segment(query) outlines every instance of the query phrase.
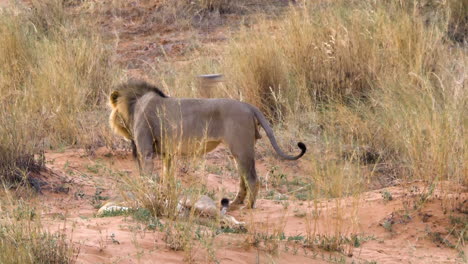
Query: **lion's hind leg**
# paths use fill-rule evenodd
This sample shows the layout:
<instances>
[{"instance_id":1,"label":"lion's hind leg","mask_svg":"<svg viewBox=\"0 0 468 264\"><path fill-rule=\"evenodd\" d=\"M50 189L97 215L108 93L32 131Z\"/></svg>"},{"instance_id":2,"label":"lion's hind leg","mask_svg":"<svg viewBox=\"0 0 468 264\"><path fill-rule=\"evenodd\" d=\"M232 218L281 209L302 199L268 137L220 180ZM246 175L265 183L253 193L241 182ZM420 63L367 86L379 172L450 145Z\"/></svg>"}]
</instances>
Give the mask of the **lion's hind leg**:
<instances>
[{"instance_id":1,"label":"lion's hind leg","mask_svg":"<svg viewBox=\"0 0 468 264\"><path fill-rule=\"evenodd\" d=\"M259 186L258 179L255 168L255 149L254 149L256 138L258 137L255 126L255 120L250 114L244 115L239 114L234 121L227 123L224 129L225 133L224 143L228 146L237 163L240 177L240 188L237 196L232 203L234 208L243 203L245 198L247 197L247 208L254 208ZM244 124L240 126L239 124Z\"/></svg>"},{"instance_id":2,"label":"lion's hind leg","mask_svg":"<svg viewBox=\"0 0 468 264\"><path fill-rule=\"evenodd\" d=\"M241 166L243 173L241 174L246 175L246 179L245 178L247 184L245 184L247 197L247 207L250 208L255 208L255 204L257 196L259 189L259 183L255 167L255 161L253 157L246 161L245 160Z\"/></svg>"},{"instance_id":3,"label":"lion's hind leg","mask_svg":"<svg viewBox=\"0 0 468 264\"><path fill-rule=\"evenodd\" d=\"M237 208L241 204L243 204L246 197L248 198L247 205L248 208L254 208L256 199L258 193L259 185L258 178L256 173L254 155L253 145L252 143L251 152L249 148L236 151L236 148L230 149L237 162L239 170L240 178L239 192L234 200L231 205L233 209Z\"/></svg>"},{"instance_id":4,"label":"lion's hind leg","mask_svg":"<svg viewBox=\"0 0 468 264\"><path fill-rule=\"evenodd\" d=\"M239 190L235 198L232 202L230 206L230 208L231 210L236 209L241 205L243 204L246 196L246 186L245 184L246 180L246 176L242 174L241 175L239 181L240 181L239 188Z\"/></svg>"}]
</instances>

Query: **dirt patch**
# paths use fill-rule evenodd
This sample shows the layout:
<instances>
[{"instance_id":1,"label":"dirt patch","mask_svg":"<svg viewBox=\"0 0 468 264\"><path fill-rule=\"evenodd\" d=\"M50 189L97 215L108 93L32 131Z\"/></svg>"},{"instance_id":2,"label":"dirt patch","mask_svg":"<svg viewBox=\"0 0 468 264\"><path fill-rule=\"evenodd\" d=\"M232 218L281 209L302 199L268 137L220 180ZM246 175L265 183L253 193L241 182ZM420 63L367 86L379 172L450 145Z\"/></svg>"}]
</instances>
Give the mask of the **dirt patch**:
<instances>
[{"instance_id":1,"label":"dirt patch","mask_svg":"<svg viewBox=\"0 0 468 264\"><path fill-rule=\"evenodd\" d=\"M214 240L215 255L209 258L204 246L197 245L188 259L197 262L209 262L214 258L223 263L245 263L274 261L278 263L294 262L301 263L339 261L374 261L378 263L451 263L462 262L458 252L447 244L437 242L433 234L453 240L448 230L452 226L440 199L432 198L426 201L423 209L406 214L404 209L408 199L408 186L398 186L364 193L357 198L333 199L308 201L259 199L256 209L230 212L238 220L247 222L248 234L218 234ZM57 153L47 153L47 165L49 169L41 178L49 183L38 198L43 209L43 221L52 230L62 229L72 234L73 241L81 246L78 263L136 263L152 263L156 260L166 263L185 263L189 257L184 252L171 250L164 240L165 232L145 229L145 225L127 216L119 216L100 218L95 217L99 202L103 199L117 195L118 172L136 174L135 166L129 153L100 148L90 157L85 151L72 149ZM207 182L208 188L214 192L236 192L239 179L220 173L210 173L205 175L196 175ZM357 234L354 244L343 244L339 252L329 252L320 246L320 239L331 238L339 233L344 237ZM207 166L218 166L226 157L223 148L207 155ZM317 243L305 243L306 235L313 234ZM269 235L281 233L279 241L264 239ZM266 174L264 161L259 161L260 174ZM178 175L182 178L194 172L184 172L183 167ZM391 193L392 199L384 199L383 192ZM457 199L467 199L466 189ZM462 217L464 213L452 212Z\"/></svg>"}]
</instances>

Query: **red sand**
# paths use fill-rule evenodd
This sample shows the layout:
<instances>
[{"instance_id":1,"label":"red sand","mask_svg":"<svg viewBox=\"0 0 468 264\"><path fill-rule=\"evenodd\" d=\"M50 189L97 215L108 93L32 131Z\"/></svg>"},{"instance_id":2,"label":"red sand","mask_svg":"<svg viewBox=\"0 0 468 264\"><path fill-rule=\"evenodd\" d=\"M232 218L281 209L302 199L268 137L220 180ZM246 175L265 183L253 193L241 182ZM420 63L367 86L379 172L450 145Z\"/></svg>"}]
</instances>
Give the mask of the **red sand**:
<instances>
[{"instance_id":1,"label":"red sand","mask_svg":"<svg viewBox=\"0 0 468 264\"><path fill-rule=\"evenodd\" d=\"M279 229L287 237L311 233L332 235L339 230L343 233L357 233L368 240L359 247L344 246L343 253L325 251L317 248L306 248L298 243L290 242L280 242L277 249L267 252L276 245L261 244L257 247L246 242L248 234L221 234L216 237L213 248L217 260L221 263L317 263L344 260L349 264L353 260L358 264L373 261L380 263L463 263L457 251L444 245L438 244L429 237L428 230L448 235L446 230L449 226L448 215L444 215L440 199L434 198L427 202L421 211L412 213L411 220L407 221L398 213L403 207L402 203L407 199L408 186L386 187L394 199L385 203L379 189L361 194L359 198L336 199L305 202L288 200L288 206L274 200L258 199L257 209L230 212L240 221L245 221L250 232L274 234ZM47 190L38 197L43 206L43 221L53 232L59 228L72 235L73 242L81 247L77 263L185 263L189 258L198 263L213 262L208 256L204 247L195 242L191 257L182 251L174 251L168 248L163 240L163 232L143 231L144 225L136 222L130 217L121 216L101 218L93 217L97 210L93 206L91 201L97 187L104 189L102 196L116 196L116 180L106 172L105 168L135 172L135 166L129 154L115 151L112 157L106 157L110 152L106 149L99 149L93 157L87 156L82 150L68 150L62 153L47 153L49 172L42 175L49 184L46 189L65 185L69 189L68 193L57 193ZM237 179L227 176L208 174L205 178L210 188L217 192L223 188L230 191L237 191ZM215 164L224 154L222 149L207 155L207 164ZM392 233L380 225L385 219L391 219L395 222ZM259 161L259 176L266 173L262 168L268 166ZM314 219L312 212L320 208L320 215ZM93 173L97 160L101 167L97 173ZM466 200L467 194L466 190L457 197ZM335 209L339 202L340 210Z\"/></svg>"}]
</instances>

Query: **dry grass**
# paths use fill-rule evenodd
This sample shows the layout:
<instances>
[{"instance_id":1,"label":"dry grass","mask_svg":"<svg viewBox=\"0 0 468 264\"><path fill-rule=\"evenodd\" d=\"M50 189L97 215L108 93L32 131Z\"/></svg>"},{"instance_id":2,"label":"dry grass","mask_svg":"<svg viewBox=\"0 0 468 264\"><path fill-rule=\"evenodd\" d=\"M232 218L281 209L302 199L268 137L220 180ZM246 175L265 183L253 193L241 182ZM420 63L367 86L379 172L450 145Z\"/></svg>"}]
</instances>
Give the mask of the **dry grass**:
<instances>
[{"instance_id":1,"label":"dry grass","mask_svg":"<svg viewBox=\"0 0 468 264\"><path fill-rule=\"evenodd\" d=\"M279 0L270 1L266 0L232 1L226 0L196 0L192 1L188 0L175 1L165 0L156 2L147 0L143 1L137 1L109 0L95 3L99 8L101 13L111 14L114 21L111 26L112 27L122 22L129 21L136 22L141 25L145 25L143 30L147 32L157 31L162 29L167 30L176 30L180 32L187 30L192 30L196 32L198 29L207 30L211 30L216 27L225 25L232 26L231 22L237 24L236 20L229 19L229 16L243 16L248 19L246 15L260 13L274 13L278 11L278 6L287 6L289 3ZM124 26L123 31L127 31Z\"/></svg>"},{"instance_id":2,"label":"dry grass","mask_svg":"<svg viewBox=\"0 0 468 264\"><path fill-rule=\"evenodd\" d=\"M178 217L177 207L182 190L181 184L173 173L160 174L165 176L159 177L160 172L157 172L152 175L140 175L135 177L130 175L122 177L121 192L130 204L133 204L132 208L145 208L149 210L154 217L165 217L170 219L174 219Z\"/></svg>"},{"instance_id":3,"label":"dry grass","mask_svg":"<svg viewBox=\"0 0 468 264\"><path fill-rule=\"evenodd\" d=\"M0 263L34 264L38 263L43 264L49 264L53 263L62 264L75 263L80 248L73 245L71 239L67 238L66 234L60 232L54 233L44 230L40 218L41 212L28 201L15 197L7 190L2 190L0 204Z\"/></svg>"},{"instance_id":4,"label":"dry grass","mask_svg":"<svg viewBox=\"0 0 468 264\"><path fill-rule=\"evenodd\" d=\"M89 30L91 26L83 17L68 15L63 1L52 0L48 1L33 1L31 9L19 5L2 10L0 21L0 102L0 118L3 125L0 129L0 143L1 155L8 158L7 164L23 163L34 164L33 155L44 149L77 144L90 146L103 145L105 137L105 96L116 78L116 71L110 59L111 53L97 33ZM21 169L26 169L30 166L20 166ZM12 168L5 168L6 172Z\"/></svg>"},{"instance_id":5,"label":"dry grass","mask_svg":"<svg viewBox=\"0 0 468 264\"><path fill-rule=\"evenodd\" d=\"M68 15L63 1L52 0L48 1L32 1L30 8L20 5L12 6L0 10L0 120L0 182L8 187L0 195L0 263L74 263L78 252L64 233L51 233L44 230L40 220L41 213L28 201L12 197L8 189L13 184L28 179L29 172L38 172L44 165L43 150L59 146L77 144L103 144L99 129L103 126L99 118L104 117L104 113L95 111L103 108L103 97L111 84L114 77L113 68L110 64L110 53L97 34L90 31L80 18ZM96 135L99 141L93 141Z\"/></svg>"},{"instance_id":6,"label":"dry grass","mask_svg":"<svg viewBox=\"0 0 468 264\"><path fill-rule=\"evenodd\" d=\"M167 25L176 25L186 27L202 27L206 28L212 26L216 26L224 24L227 21L223 15L230 14L246 14L254 11L259 12L269 12L274 10L277 8L270 8L274 3L272 1L260 0L239 1L219 0L196 0L194 1L186 0L174 2L175 1L165 0L156 9L153 17L154 22ZM281 1L273 1L277 4Z\"/></svg>"}]
</instances>

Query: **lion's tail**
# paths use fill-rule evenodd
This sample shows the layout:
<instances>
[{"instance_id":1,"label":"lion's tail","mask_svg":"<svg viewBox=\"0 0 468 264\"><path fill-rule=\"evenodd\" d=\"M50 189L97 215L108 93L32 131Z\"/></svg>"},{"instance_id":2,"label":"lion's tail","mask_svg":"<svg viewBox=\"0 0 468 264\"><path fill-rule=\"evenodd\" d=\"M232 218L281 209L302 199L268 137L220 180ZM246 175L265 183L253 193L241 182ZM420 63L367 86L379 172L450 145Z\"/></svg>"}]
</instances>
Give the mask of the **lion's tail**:
<instances>
[{"instance_id":1,"label":"lion's tail","mask_svg":"<svg viewBox=\"0 0 468 264\"><path fill-rule=\"evenodd\" d=\"M297 146L301 149L301 153L295 156L291 156L286 154L282 151L278 145L274 135L273 131L270 126L264 115L263 115L259 109L251 105L249 105L249 106L255 115L256 118L265 131L273 147L280 157L287 160L296 160L303 156L305 153L307 149L304 143L300 142L298 142Z\"/></svg>"}]
</instances>

